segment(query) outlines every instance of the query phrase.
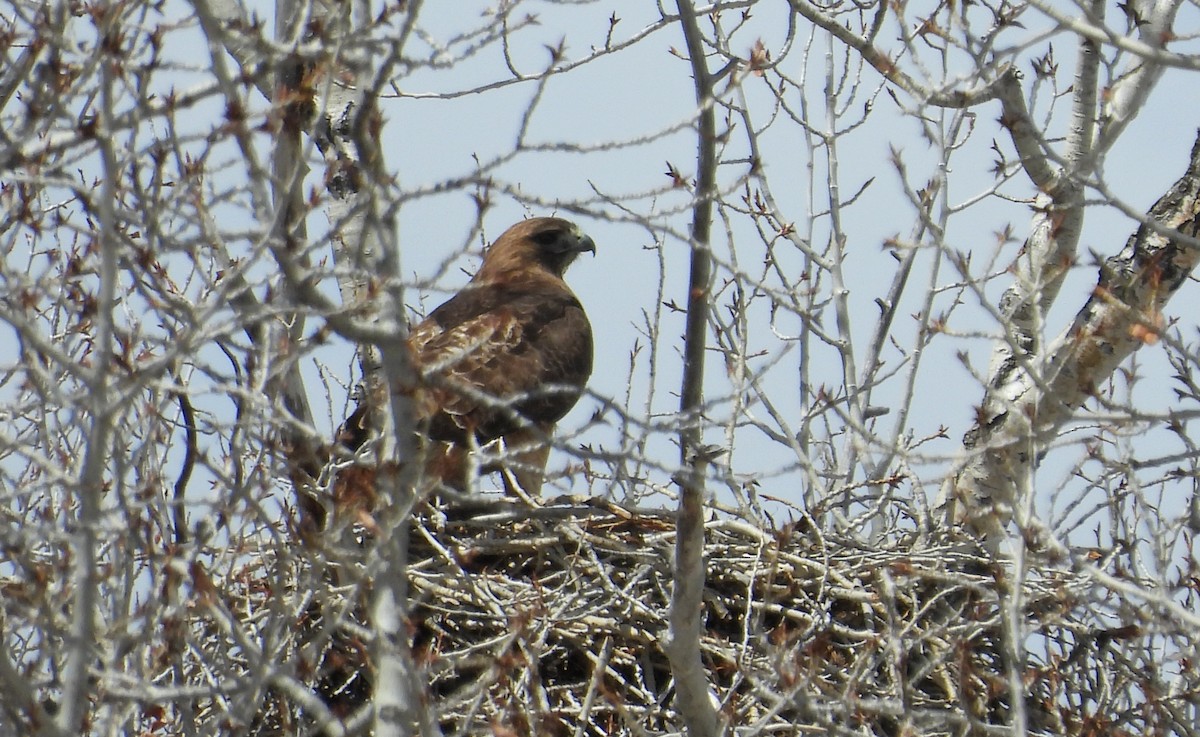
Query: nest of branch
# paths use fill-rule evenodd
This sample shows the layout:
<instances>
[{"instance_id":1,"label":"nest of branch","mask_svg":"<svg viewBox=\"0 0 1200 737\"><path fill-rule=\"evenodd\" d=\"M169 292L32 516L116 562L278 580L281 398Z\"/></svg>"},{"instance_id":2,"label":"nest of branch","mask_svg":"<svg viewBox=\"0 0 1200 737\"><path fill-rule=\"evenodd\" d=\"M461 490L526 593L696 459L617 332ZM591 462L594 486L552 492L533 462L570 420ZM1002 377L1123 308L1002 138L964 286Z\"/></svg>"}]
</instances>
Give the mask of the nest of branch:
<instances>
[{"instance_id":1,"label":"nest of branch","mask_svg":"<svg viewBox=\"0 0 1200 737\"><path fill-rule=\"evenodd\" d=\"M703 617L703 661L727 722L749 734L969 734L1013 720L1012 669L1006 667L997 590L1006 588L1005 577L970 540L948 536L934 540L898 536L892 545L870 546L793 527L770 533L739 520L715 519L707 525L708 580ZM679 733L684 722L673 706L672 675L664 652L671 588L674 523L670 514L585 502L568 502L534 509L505 507L470 514L415 518L411 532L409 572L414 653L426 674L431 708L446 734L590 735ZM1123 636L1085 622L1083 600L1065 578L1028 575L1021 594L1023 626L1037 638L1018 677L1027 728L1034 733L1089 734L1088 724L1135 725L1147 717L1132 703L1120 704L1109 681L1107 707L1094 694L1098 671L1121 678L1098 638ZM373 675L359 587L336 619L309 603L295 645L298 662L319 662L309 681L333 717L365 725ZM319 714L272 687L253 731L259 734L321 733Z\"/></svg>"}]
</instances>

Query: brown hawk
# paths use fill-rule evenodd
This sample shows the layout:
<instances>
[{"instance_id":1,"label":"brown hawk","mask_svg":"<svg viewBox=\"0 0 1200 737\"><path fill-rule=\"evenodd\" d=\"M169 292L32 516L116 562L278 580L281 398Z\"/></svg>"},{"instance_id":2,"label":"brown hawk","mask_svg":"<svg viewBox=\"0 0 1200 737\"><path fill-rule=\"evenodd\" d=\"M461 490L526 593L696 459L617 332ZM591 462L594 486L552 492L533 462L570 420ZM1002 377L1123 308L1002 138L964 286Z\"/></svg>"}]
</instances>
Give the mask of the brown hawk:
<instances>
[{"instance_id":1,"label":"brown hawk","mask_svg":"<svg viewBox=\"0 0 1200 737\"><path fill-rule=\"evenodd\" d=\"M556 424L579 400L592 370L593 346L591 326L581 304L562 277L579 253L595 251L595 243L572 222L551 216L524 220L505 231L486 251L480 269L463 289L437 308L411 330L408 342L420 380L413 399L428 475L450 487L465 490L472 461L469 449L499 442L508 450L502 463L484 466L481 471L504 471L505 486L512 493L539 494L550 446L546 441ZM371 435L371 402L363 401L339 431L340 444L355 452Z\"/></svg>"}]
</instances>

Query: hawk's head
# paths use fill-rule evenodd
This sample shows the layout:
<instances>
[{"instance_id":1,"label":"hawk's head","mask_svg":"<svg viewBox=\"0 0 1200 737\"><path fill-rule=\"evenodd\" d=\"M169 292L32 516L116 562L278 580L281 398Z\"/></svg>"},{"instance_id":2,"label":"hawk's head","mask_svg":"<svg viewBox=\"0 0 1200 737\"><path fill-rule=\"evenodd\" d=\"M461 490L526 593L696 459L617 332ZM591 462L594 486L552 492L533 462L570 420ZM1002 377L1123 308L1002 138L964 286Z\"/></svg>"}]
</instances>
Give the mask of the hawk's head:
<instances>
[{"instance_id":1,"label":"hawk's head","mask_svg":"<svg viewBox=\"0 0 1200 737\"><path fill-rule=\"evenodd\" d=\"M576 257L584 251L595 252L595 242L574 224L564 219L551 217L539 217L517 223L504 232L485 252L483 264L475 279L489 280L522 271L543 270L560 279L567 268Z\"/></svg>"}]
</instances>

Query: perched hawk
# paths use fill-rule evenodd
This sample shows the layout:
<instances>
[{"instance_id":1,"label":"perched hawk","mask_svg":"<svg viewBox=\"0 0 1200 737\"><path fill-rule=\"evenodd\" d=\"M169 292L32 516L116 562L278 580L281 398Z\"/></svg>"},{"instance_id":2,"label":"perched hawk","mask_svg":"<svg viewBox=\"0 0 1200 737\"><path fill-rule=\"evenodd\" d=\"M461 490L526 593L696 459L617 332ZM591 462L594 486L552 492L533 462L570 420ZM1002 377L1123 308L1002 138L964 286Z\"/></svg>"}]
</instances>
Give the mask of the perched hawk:
<instances>
[{"instance_id":1,"label":"perched hawk","mask_svg":"<svg viewBox=\"0 0 1200 737\"><path fill-rule=\"evenodd\" d=\"M557 422L576 404L592 371L593 349L591 326L580 303L563 279L564 271L581 252L596 250L594 242L569 220L541 216L511 226L486 250L481 267L468 284L411 330L409 344L421 380L414 401L428 474L452 488L465 489L470 467L469 449L500 441L508 451L502 464L482 467L483 472L504 471L506 489L538 495L550 446L545 441ZM344 424L338 439L353 452L371 435L371 402L364 401Z\"/></svg>"}]
</instances>

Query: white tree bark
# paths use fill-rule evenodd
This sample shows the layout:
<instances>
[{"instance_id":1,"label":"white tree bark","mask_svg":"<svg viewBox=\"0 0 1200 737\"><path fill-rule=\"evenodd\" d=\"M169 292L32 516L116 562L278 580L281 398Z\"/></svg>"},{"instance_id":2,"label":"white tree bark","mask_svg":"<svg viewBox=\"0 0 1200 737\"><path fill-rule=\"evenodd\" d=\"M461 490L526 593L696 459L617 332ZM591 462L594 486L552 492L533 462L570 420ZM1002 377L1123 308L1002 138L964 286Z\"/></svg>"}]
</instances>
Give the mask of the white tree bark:
<instances>
[{"instance_id":1,"label":"white tree bark","mask_svg":"<svg viewBox=\"0 0 1200 737\"><path fill-rule=\"evenodd\" d=\"M1156 341L1164 325L1162 309L1185 281L1200 257L1196 237L1200 229L1200 143L1198 139L1183 177L1151 208L1143 225L1130 237L1122 252L1104 261L1095 290L1070 327L1040 353L1009 364L987 406L993 408L965 439L971 457L949 482L946 508L948 521L970 524L995 547L1005 536L1004 528L1012 518L1015 504L1032 490L1029 483L1040 454L1114 370L1139 347Z\"/></svg>"},{"instance_id":2,"label":"white tree bark","mask_svg":"<svg viewBox=\"0 0 1200 737\"><path fill-rule=\"evenodd\" d=\"M374 428L380 433L375 481L381 526L365 565L370 588L369 620L374 640L372 647L374 672L371 709L374 734L380 737L441 734L424 695L424 682L411 654L408 627L408 517L415 505L418 464L405 462L415 458L415 417L407 387L415 385L416 376L407 344L403 286L400 279L400 246L396 238L395 210L387 203L387 194L393 183L387 173L378 138L381 127L376 99L407 39L422 3L409 3L402 29L382 58L375 62L370 48L358 42L373 17L371 2L360 0L349 5L321 5L320 21L332 30L332 62L320 100L319 141L327 163L328 211L337 233L333 251L346 276L339 280L343 302L356 319L376 323L382 330L377 340L360 344L361 360L369 394L387 396L387 403L376 408Z\"/></svg>"}]
</instances>

